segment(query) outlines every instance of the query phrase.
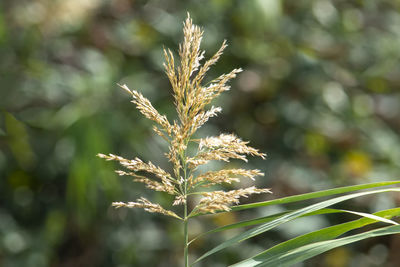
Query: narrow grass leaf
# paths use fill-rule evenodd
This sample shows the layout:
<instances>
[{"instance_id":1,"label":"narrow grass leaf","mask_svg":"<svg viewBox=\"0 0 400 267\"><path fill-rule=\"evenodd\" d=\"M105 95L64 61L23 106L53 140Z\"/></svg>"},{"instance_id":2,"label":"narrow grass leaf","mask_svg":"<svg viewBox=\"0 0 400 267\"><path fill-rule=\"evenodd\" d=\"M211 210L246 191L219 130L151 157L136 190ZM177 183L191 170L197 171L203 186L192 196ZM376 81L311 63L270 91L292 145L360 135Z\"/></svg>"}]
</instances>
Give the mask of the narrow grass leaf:
<instances>
[{"instance_id":1,"label":"narrow grass leaf","mask_svg":"<svg viewBox=\"0 0 400 267\"><path fill-rule=\"evenodd\" d=\"M359 216L368 218L379 221L390 224L397 225L399 224L393 221L382 217L367 213L351 211L347 210L341 210L344 212L354 214Z\"/></svg>"},{"instance_id":2,"label":"narrow grass leaf","mask_svg":"<svg viewBox=\"0 0 400 267\"><path fill-rule=\"evenodd\" d=\"M203 233L197 236L190 241L189 244L202 237L206 235L224 231L243 227L251 226L255 225L269 222L293 211L291 210L274 214L259 218L239 222L216 228L209 231ZM347 211L336 209L323 209L315 212L313 212L303 215L302 217L325 214L336 213L338 213L349 212Z\"/></svg>"},{"instance_id":3,"label":"narrow grass leaf","mask_svg":"<svg viewBox=\"0 0 400 267\"><path fill-rule=\"evenodd\" d=\"M373 183L358 185L342 187L303 194L281 198L267 201L248 204L240 205L232 207L232 211L237 211L254 208L267 206L281 204L286 204L301 201L317 198L330 196L338 194L348 193L360 190L380 187L398 184L400 183L400 179L395 181Z\"/></svg>"},{"instance_id":4,"label":"narrow grass leaf","mask_svg":"<svg viewBox=\"0 0 400 267\"><path fill-rule=\"evenodd\" d=\"M391 192L400 192L400 188L388 188L390 189L385 189L363 192L355 193L348 195L338 197L317 203L294 211L280 217L272 221L253 228L238 235L222 243L216 247L210 250L197 259L193 264L194 264L211 255L223 249L258 235L274 228L277 226L300 217L305 214L319 210L335 204L341 202L354 198L373 194Z\"/></svg>"},{"instance_id":5,"label":"narrow grass leaf","mask_svg":"<svg viewBox=\"0 0 400 267\"><path fill-rule=\"evenodd\" d=\"M332 249L363 240L369 238L387 235L398 234L400 233L400 225L396 225L381 228L350 236L337 239L330 240L318 242L303 246L278 256L270 260L261 262L255 265L246 265L249 266L256 266L260 267L265 266L274 266L287 267L315 256L325 252Z\"/></svg>"},{"instance_id":6,"label":"narrow grass leaf","mask_svg":"<svg viewBox=\"0 0 400 267\"><path fill-rule=\"evenodd\" d=\"M295 249L312 243L329 240L336 238L345 233L351 230L357 229L370 224L378 222L377 220L369 218L361 218L353 221L329 227L319 230L305 234L287 241L279 244L257 255L243 261L239 263L232 265L232 267L245 267L256 266L263 262L269 262L277 259L282 257L290 251ZM400 215L400 208L395 208L377 212L372 215L382 218L392 218Z\"/></svg>"}]
</instances>

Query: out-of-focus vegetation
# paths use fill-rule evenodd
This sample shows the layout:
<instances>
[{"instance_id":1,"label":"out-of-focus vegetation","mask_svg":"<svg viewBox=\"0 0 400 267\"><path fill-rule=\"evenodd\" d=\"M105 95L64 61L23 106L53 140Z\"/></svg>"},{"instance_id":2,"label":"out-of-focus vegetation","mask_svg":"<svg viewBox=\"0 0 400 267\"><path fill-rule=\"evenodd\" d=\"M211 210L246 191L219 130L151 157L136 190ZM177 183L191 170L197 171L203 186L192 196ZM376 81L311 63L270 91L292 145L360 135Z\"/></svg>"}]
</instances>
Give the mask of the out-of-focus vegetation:
<instances>
[{"instance_id":1,"label":"out-of-focus vegetation","mask_svg":"<svg viewBox=\"0 0 400 267\"><path fill-rule=\"evenodd\" d=\"M146 193L141 185L133 184L127 177L117 177L112 166L95 157L98 152L119 154L129 158L139 155L145 160L151 159L162 166L168 166L163 160L166 144L151 132L150 122L142 118L126 94L116 86L117 81L138 89L160 110L167 114L174 114L170 87L163 71L162 46L175 50L182 37L181 23L189 10L196 24L203 25L205 32L203 48L214 52L225 38L230 44L219 64L211 70L215 76L240 66L245 70L233 84L232 90L218 100L224 111L199 132L203 136L232 131L269 155L267 161L252 160L255 167L267 172L266 178L259 180L259 185L273 188L275 198L341 185L362 183L400 178L400 0L331 1L325 0L303 1L281 1L275 0L241 1L214 0L210 1L50 0L0 1L0 266L176 266L182 257L180 224L139 210L115 210L109 207L112 200L133 200ZM305 262L303 266L395 266L399 263L400 237L392 236L366 241L354 246L333 250L316 259ZM217 255L208 266L224 266L294 235L342 220L341 216L315 217L283 227L278 231ZM400 197L395 195L391 197L374 197L347 204L368 212L399 205ZM192 223L191 230L193 234L255 215L235 213L222 216L210 217L200 224ZM193 244L192 251L201 251L227 237L215 235L210 239L200 240ZM151 197L161 203L170 201L157 194ZM267 214L269 209L260 209L258 214Z\"/></svg>"}]
</instances>

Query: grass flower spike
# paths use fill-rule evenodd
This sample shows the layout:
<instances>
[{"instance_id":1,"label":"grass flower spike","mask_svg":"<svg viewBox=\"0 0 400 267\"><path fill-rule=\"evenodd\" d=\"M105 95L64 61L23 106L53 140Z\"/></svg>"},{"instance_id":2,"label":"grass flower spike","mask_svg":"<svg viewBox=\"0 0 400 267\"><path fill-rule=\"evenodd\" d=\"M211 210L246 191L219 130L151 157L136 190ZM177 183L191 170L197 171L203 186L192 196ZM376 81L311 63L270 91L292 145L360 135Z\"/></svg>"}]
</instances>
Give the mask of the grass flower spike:
<instances>
[{"instance_id":1,"label":"grass flower spike","mask_svg":"<svg viewBox=\"0 0 400 267\"><path fill-rule=\"evenodd\" d=\"M203 81L208 70L218 61L227 45L225 40L216 53L202 64L205 52L200 49L203 32L199 27L193 24L189 14L183 27L184 37L183 43L179 45L179 61L175 61L172 51L164 49L165 62L164 67L172 87L177 116L176 120L170 121L156 110L148 99L138 92L130 89L125 85L119 85L133 97L132 101L143 115L155 123L153 130L169 143L169 151L165 154L172 166L173 174L168 172L150 162L145 162L138 158L128 159L111 154L107 155L98 154L102 159L118 161L125 170L116 170L119 175L132 176L134 181L145 184L147 188L176 196L171 206L184 206L180 215L142 197L134 202L113 202L114 207L142 208L149 212L155 212L174 217L183 221L185 239L184 248L185 266L188 266L188 218L206 213L214 213L220 211L230 211L231 205L238 204L241 197L247 197L253 194L270 193L270 189L258 189L253 186L246 188L228 191L210 190L210 187L221 184L231 184L237 182L242 178L254 180L255 176L264 176L261 171L254 169L225 169L214 171L200 172L198 167L212 161L223 161L227 162L233 159L239 159L247 162L247 156L257 156L264 159L265 155L249 145L234 134L221 134L215 137L207 137L200 139L192 138L196 131L212 117L221 112L221 107L207 106L222 93L230 89L228 82L243 70L235 69L214 79L204 85ZM194 194L202 196L190 211L188 207L189 198ZM190 154L188 145L196 144L196 153Z\"/></svg>"}]
</instances>

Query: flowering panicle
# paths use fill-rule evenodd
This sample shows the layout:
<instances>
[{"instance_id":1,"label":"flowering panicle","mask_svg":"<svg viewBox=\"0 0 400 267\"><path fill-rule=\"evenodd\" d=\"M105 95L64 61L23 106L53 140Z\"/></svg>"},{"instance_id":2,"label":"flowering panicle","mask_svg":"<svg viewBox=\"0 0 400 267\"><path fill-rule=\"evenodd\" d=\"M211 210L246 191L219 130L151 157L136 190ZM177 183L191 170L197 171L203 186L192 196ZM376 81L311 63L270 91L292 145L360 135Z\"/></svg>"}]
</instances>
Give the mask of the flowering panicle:
<instances>
[{"instance_id":1,"label":"flowering panicle","mask_svg":"<svg viewBox=\"0 0 400 267\"><path fill-rule=\"evenodd\" d=\"M206 74L212 65L218 61L227 45L224 40L219 50L209 59L202 64L205 52L200 49L200 45L203 35L201 28L193 24L189 14L183 26L184 38L183 43L179 45L179 66L177 66L172 51L164 48L164 56L166 61L164 64L165 72L172 87L174 100L178 118L171 123L165 115L161 115L153 106L150 101L137 91L129 89L125 84L120 86L132 96L132 101L143 115L157 124L152 129L169 143L169 150L166 156L173 166L173 174L166 171L150 162L146 163L137 157L131 160L111 154L107 155L98 154L98 156L107 160L117 161L129 171L117 170L118 175L131 176L135 182L143 183L147 188L176 196L171 206L184 205L184 216L179 216L174 212L152 203L143 197L134 202L113 202L114 207L143 208L147 211L159 213L187 221L190 217L200 213L214 213L220 211L229 211L231 205L239 203L239 198L248 196L252 194L271 193L270 189L258 189L253 186L248 188L226 191L196 192L200 188L206 188L216 185L237 182L243 177L254 180L255 176L264 176L262 172L256 169L225 169L200 173L196 167L214 160L227 162L231 159L239 159L247 162L247 155L260 157L264 159L265 155L249 145L233 134L221 134L215 137L208 137L200 139L192 139L195 132L210 119L222 111L221 107L214 107L206 108L208 104L222 93L230 89L228 82L241 72L241 68L235 69L212 80L206 85L202 84ZM192 193L200 194L202 197L190 214L187 210L187 202ZM194 142L198 145L196 154L189 154L188 147L189 142ZM140 174L143 172L150 176Z\"/></svg>"}]
</instances>

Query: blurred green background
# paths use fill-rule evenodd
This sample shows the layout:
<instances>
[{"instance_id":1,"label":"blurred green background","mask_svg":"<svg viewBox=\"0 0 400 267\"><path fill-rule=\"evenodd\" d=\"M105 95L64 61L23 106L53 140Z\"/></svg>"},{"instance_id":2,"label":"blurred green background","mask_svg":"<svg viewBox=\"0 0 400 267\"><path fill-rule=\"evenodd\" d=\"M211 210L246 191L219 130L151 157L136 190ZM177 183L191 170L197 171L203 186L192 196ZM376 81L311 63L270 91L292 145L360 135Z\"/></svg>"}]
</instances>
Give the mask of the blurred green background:
<instances>
[{"instance_id":1,"label":"blurred green background","mask_svg":"<svg viewBox=\"0 0 400 267\"><path fill-rule=\"evenodd\" d=\"M113 153L129 158L137 156L166 167L164 156L166 144L152 133L150 122L143 118L130 102L129 96L117 87L115 83L126 83L130 88L141 91L156 107L171 118L175 116L169 83L163 71L163 45L175 51L182 38L182 23L188 11L205 32L203 47L208 57L217 50L224 39L228 39L229 46L220 61L210 72L209 79L238 67L245 69L232 84L231 91L221 96L215 104L223 106L223 112L200 130L201 136L233 132L268 154L267 161L250 160L251 165L266 172L266 176L258 180L257 185L272 188L274 195L260 197L251 200L264 200L345 185L399 179L400 164L400 0L336 0L304 0L290 1L268 0L225 0L197 1L158 0L150 1L114 0L1 0L0 8L0 266L8 267L73 266L180 266L182 236L180 223L168 218L138 210L115 210L109 206L112 201L133 201L141 195L167 206L170 200L161 194L154 194L126 177L117 177L113 170L117 165L94 157L98 153ZM389 236L334 250L296 266L400 266L400 236ZM210 258L203 266L226 266L300 233L356 217L335 215L301 220ZM268 208L252 212L205 217L191 223L192 235L240 219L268 214ZM371 212L400 205L400 196L376 196L345 204L354 209ZM193 244L192 253L198 255L234 233L228 233L201 240Z\"/></svg>"}]
</instances>

